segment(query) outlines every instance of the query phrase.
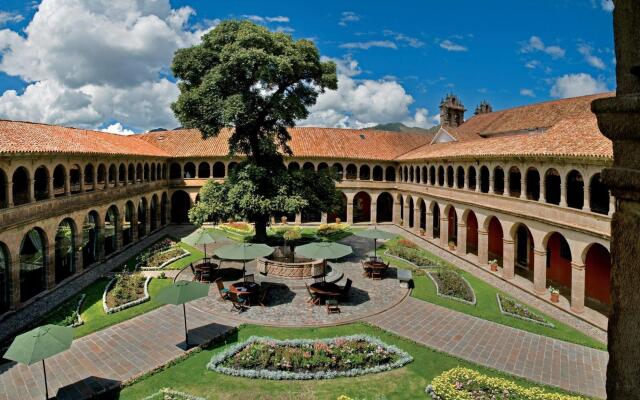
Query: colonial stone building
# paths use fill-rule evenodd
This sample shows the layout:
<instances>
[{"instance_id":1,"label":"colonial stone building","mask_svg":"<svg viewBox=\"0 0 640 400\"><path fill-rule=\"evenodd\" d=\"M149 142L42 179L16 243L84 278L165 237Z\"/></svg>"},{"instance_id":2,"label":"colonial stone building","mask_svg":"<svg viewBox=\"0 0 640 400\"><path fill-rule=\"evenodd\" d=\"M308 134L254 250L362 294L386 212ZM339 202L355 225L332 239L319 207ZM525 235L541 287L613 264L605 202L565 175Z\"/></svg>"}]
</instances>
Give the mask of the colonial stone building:
<instances>
[{"instance_id":1,"label":"colonial stone building","mask_svg":"<svg viewBox=\"0 0 640 400\"><path fill-rule=\"evenodd\" d=\"M590 107L591 100L612 95L606 94L560 100L497 111L483 101L468 122L464 120L465 108L457 97L449 94L440 104L442 125L435 135L323 128L299 128L291 129L293 157L287 159L288 167L319 170L332 168L341 179L338 185L343 194L343 209L330 216L311 209L289 217L290 222L305 223L333 222L337 217L350 223L396 224L485 269L495 259L505 280L543 296L549 285L560 288L575 313L583 313L586 307L605 312L609 303L610 224L615 202L601 180L600 170L612 164L612 145L599 131ZM199 190L208 179L223 180L239 160L228 157L228 131L205 141L197 130L160 131L131 137L26 122L0 121L0 314L19 308L168 223L186 223L188 210L197 200Z\"/></svg>"}]
</instances>

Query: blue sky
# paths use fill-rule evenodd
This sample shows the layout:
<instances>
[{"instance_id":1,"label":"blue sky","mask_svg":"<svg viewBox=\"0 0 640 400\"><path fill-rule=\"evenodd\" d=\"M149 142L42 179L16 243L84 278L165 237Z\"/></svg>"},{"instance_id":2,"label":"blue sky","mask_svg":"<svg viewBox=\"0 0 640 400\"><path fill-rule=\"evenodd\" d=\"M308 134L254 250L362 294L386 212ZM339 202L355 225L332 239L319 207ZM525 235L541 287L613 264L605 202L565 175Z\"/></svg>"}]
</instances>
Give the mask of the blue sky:
<instances>
[{"instance_id":1,"label":"blue sky","mask_svg":"<svg viewBox=\"0 0 640 400\"><path fill-rule=\"evenodd\" d=\"M177 124L167 107L178 93L167 69L174 49L197 42L198 36L224 18L249 18L272 29L289 32L296 38L310 38L317 44L322 55L336 60L340 66L339 92L322 97L306 124L359 127L375 123L397 121L426 127L436 123L438 101L448 92L458 93L471 116L476 105L485 98L497 109L546 100L615 89L611 2L602 0L470 1L447 2L443 1L326 1L313 3L297 1L232 1L142 0L138 1L46 0L42 2L3 0L0 4L0 118L23 119L77 126L139 132L159 126L170 128Z\"/></svg>"}]
</instances>

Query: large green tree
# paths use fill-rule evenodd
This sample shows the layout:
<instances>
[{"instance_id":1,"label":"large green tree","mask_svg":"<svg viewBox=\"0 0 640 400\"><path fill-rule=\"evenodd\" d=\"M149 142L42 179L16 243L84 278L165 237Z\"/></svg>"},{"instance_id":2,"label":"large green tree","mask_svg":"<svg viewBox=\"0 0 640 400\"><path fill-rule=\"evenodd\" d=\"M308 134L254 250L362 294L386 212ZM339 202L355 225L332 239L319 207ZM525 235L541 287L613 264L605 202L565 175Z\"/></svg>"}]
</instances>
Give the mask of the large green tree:
<instances>
[{"instance_id":1,"label":"large green tree","mask_svg":"<svg viewBox=\"0 0 640 400\"><path fill-rule=\"evenodd\" d=\"M313 105L324 89L337 89L336 65L332 62L323 62L315 45L309 40L293 40L290 35L271 31L248 21L223 21L204 36L201 44L176 51L172 66L173 73L180 81L178 85L181 93L177 101L172 104L172 109L184 127L200 129L204 138L215 136L224 128L232 129L229 141L229 155L242 155L247 159L223 186L217 188L212 184L204 190L217 196L201 196L203 203L206 199L226 200L225 204L201 206L200 214L204 208L219 211L226 206L226 212L215 215L234 214L252 219L256 225L256 235L259 240L265 238L269 215L275 211L297 211L312 204L320 193L309 195L309 190L297 194L293 190L299 186L284 167L283 156L293 154L288 144L290 136L287 130L309 115L308 108ZM334 192L328 199L338 198Z\"/></svg>"}]
</instances>

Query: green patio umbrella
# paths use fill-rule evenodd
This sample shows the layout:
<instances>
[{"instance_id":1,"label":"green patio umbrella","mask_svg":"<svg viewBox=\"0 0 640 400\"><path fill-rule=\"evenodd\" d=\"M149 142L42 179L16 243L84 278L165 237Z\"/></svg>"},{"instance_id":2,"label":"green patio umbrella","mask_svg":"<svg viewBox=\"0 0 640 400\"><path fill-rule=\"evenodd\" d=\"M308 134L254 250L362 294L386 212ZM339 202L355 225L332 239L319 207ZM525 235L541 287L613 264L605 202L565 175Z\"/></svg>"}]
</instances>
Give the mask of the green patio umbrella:
<instances>
[{"instance_id":1,"label":"green patio umbrella","mask_svg":"<svg viewBox=\"0 0 640 400\"><path fill-rule=\"evenodd\" d=\"M372 229L368 229L363 231L359 231L354 234L357 236L367 238L374 239L374 257L376 257L377 240L386 240L391 239L397 236L397 235L387 231L377 229L376 227Z\"/></svg>"},{"instance_id":2,"label":"green patio umbrella","mask_svg":"<svg viewBox=\"0 0 640 400\"><path fill-rule=\"evenodd\" d=\"M216 242L214 235L209 231L203 228L198 228L198 229L182 239L181 241L195 247L199 245L204 245L204 257L206 260L207 256L206 245L211 244Z\"/></svg>"},{"instance_id":3,"label":"green patio umbrella","mask_svg":"<svg viewBox=\"0 0 640 400\"><path fill-rule=\"evenodd\" d=\"M29 365L42 360L45 389L45 398L49 399L46 372L45 359L62 352L66 350L70 347L74 337L74 332L73 328L49 324L37 328L16 337L3 357L6 359Z\"/></svg>"},{"instance_id":4,"label":"green patio umbrella","mask_svg":"<svg viewBox=\"0 0 640 400\"><path fill-rule=\"evenodd\" d=\"M264 244L254 243L236 243L234 244L224 245L215 250L214 254L221 259L243 261L243 274L245 273L246 261L261 257L266 257L274 252L273 248Z\"/></svg>"},{"instance_id":5,"label":"green patio umbrella","mask_svg":"<svg viewBox=\"0 0 640 400\"><path fill-rule=\"evenodd\" d=\"M209 285L203 283L192 281L185 281L181 280L176 282L171 285L164 288L159 291L155 298L156 301L163 304L182 305L184 317L185 339L186 346L189 347L186 314L186 303L207 296L209 291Z\"/></svg>"},{"instance_id":6,"label":"green patio umbrella","mask_svg":"<svg viewBox=\"0 0 640 400\"><path fill-rule=\"evenodd\" d=\"M295 252L307 258L316 259L328 260L341 258L352 253L352 248L349 246L333 242L314 242L311 243L295 247ZM323 271L323 279L326 273ZM325 265L323 262L323 268L324 270Z\"/></svg>"}]
</instances>

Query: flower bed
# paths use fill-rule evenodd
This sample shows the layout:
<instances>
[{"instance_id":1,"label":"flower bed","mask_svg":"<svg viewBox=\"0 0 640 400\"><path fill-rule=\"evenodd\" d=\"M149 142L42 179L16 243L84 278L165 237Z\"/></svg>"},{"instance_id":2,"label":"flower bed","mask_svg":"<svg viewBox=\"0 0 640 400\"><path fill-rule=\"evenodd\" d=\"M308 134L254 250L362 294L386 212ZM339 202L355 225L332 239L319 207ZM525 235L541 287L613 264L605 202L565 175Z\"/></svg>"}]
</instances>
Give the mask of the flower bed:
<instances>
[{"instance_id":1,"label":"flower bed","mask_svg":"<svg viewBox=\"0 0 640 400\"><path fill-rule=\"evenodd\" d=\"M165 238L149 247L136 257L136 270L157 270L162 269L181 258L191 255L191 253L179 247L178 243L171 239Z\"/></svg>"},{"instance_id":2,"label":"flower bed","mask_svg":"<svg viewBox=\"0 0 640 400\"><path fill-rule=\"evenodd\" d=\"M412 265L416 268L425 268L436 267L440 266L437 263L422 255L420 253L416 245L411 242L415 247L407 247L398 243L399 244L395 244L388 246L386 252L385 250L385 255L393 257L399 259L408 263Z\"/></svg>"},{"instance_id":3,"label":"flower bed","mask_svg":"<svg viewBox=\"0 0 640 400\"><path fill-rule=\"evenodd\" d=\"M466 279L456 272L449 269L442 268L434 272L428 272L428 275L435 284L438 296L444 297L463 302L475 306L476 300L475 294L471 286Z\"/></svg>"},{"instance_id":4,"label":"flower bed","mask_svg":"<svg viewBox=\"0 0 640 400\"><path fill-rule=\"evenodd\" d=\"M167 388L163 388L158 392L150 396L144 398L143 400L206 400L203 398L192 395L185 393L172 390Z\"/></svg>"},{"instance_id":5,"label":"flower bed","mask_svg":"<svg viewBox=\"0 0 640 400\"><path fill-rule=\"evenodd\" d=\"M329 237L336 234L341 233L349 229L350 225L346 223L326 223L324 224L320 224L316 232L317 236L324 237Z\"/></svg>"},{"instance_id":6,"label":"flower bed","mask_svg":"<svg viewBox=\"0 0 640 400\"><path fill-rule=\"evenodd\" d=\"M458 367L447 371L434 378L425 391L435 400L470 400L495 399L540 400L584 400L584 397L550 393L539 387L526 388L506 379L489 377L478 372L467 368Z\"/></svg>"},{"instance_id":7,"label":"flower bed","mask_svg":"<svg viewBox=\"0 0 640 400\"><path fill-rule=\"evenodd\" d=\"M252 225L248 223L244 222L226 222L228 223L218 224L218 228L224 231L244 235L248 235L253 233L254 229Z\"/></svg>"},{"instance_id":8,"label":"flower bed","mask_svg":"<svg viewBox=\"0 0 640 400\"><path fill-rule=\"evenodd\" d=\"M148 288L151 277L145 278L141 273L122 273L115 276L106 286L103 295L103 310L108 314L117 312L129 308L147 301L150 299Z\"/></svg>"},{"instance_id":9,"label":"flower bed","mask_svg":"<svg viewBox=\"0 0 640 400\"><path fill-rule=\"evenodd\" d=\"M339 377L350 377L385 371L401 367L413 360L411 356L397 347L385 344L378 339L364 335L353 335L344 337L325 339L305 339L277 340L265 337L251 337L246 341L233 346L213 357L207 368L214 371L234 376L279 380L292 380L327 379Z\"/></svg>"},{"instance_id":10,"label":"flower bed","mask_svg":"<svg viewBox=\"0 0 640 400\"><path fill-rule=\"evenodd\" d=\"M509 316L531 322L550 327L555 327L552 323L548 322L545 318L531 311L530 309L508 297L496 293L498 303L501 313Z\"/></svg>"}]
</instances>

